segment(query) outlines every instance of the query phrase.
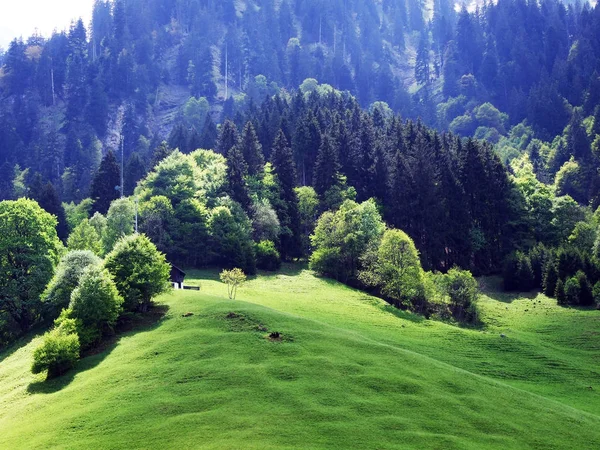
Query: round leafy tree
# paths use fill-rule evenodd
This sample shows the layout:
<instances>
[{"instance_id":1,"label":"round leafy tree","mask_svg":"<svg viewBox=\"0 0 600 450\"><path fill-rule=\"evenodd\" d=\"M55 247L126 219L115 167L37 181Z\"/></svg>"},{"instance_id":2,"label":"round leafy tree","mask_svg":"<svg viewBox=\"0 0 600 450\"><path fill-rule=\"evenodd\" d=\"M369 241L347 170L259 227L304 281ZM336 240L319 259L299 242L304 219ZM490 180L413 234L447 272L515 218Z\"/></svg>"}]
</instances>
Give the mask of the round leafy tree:
<instances>
[{"instance_id":1,"label":"round leafy tree","mask_svg":"<svg viewBox=\"0 0 600 450\"><path fill-rule=\"evenodd\" d=\"M123 299L120 295L114 282L109 272L97 265L91 265L83 271L78 287L72 293L69 308L69 317L76 320L78 332L82 347L86 347L98 341L103 335L111 332L122 310Z\"/></svg>"},{"instance_id":2,"label":"round leafy tree","mask_svg":"<svg viewBox=\"0 0 600 450\"><path fill-rule=\"evenodd\" d=\"M167 289L170 272L170 267L163 254L158 251L156 247L146 236L138 234L125 237L118 241L113 250L106 256L105 267L112 275L119 292L124 299L124 310L131 312L138 311L145 312L151 304L152 298L163 292Z\"/></svg>"},{"instance_id":3,"label":"round leafy tree","mask_svg":"<svg viewBox=\"0 0 600 450\"><path fill-rule=\"evenodd\" d=\"M80 281L81 276L86 268L93 265L99 266L102 262L100 258L95 255L90 251L85 251L80 250L68 252L60 261L53 278L48 285L42 296L42 300L53 310L54 318L58 315L63 308L67 308L71 299L71 294L77 287Z\"/></svg>"},{"instance_id":4,"label":"round leafy tree","mask_svg":"<svg viewBox=\"0 0 600 450\"><path fill-rule=\"evenodd\" d=\"M40 318L41 306L40 296L53 275L54 269L59 260L60 254L63 249L56 232L56 219L40 208L35 201L24 199L0 202L0 312L10 317L23 333Z\"/></svg>"},{"instance_id":5,"label":"round leafy tree","mask_svg":"<svg viewBox=\"0 0 600 450\"><path fill-rule=\"evenodd\" d=\"M45 334L41 345L34 350L32 367L31 369L34 374L40 373L47 370L47 378L53 378L61 375L73 367L79 358L80 346L77 334L66 332L61 326Z\"/></svg>"}]
</instances>

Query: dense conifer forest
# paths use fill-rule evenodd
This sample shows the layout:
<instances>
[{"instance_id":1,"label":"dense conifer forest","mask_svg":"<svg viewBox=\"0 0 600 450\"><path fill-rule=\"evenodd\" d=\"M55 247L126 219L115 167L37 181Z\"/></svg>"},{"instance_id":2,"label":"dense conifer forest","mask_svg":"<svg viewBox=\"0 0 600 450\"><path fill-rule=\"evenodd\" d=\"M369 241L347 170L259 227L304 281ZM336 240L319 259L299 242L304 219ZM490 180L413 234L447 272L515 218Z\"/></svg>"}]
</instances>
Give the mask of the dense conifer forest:
<instances>
[{"instance_id":1,"label":"dense conifer forest","mask_svg":"<svg viewBox=\"0 0 600 450\"><path fill-rule=\"evenodd\" d=\"M432 274L458 267L478 275L505 273L507 289L539 287L564 303L592 304L600 294L597 233L600 178L597 170L600 156L600 7L577 2L505 0L466 8L441 0L423 4L415 0L354 1L294 0L152 0L97 0L90 25L75 20L68 31L14 40L0 58L0 200L30 198L55 217L57 238L71 250L88 250L107 256L121 236L133 233L133 215L138 227L169 260L188 267L218 266L243 268L247 273L279 267L281 262L308 257L314 270L358 287L372 287L378 271L376 251L385 231L366 240L359 229L346 229L337 222L354 214L403 232L419 254L418 266ZM321 239L328 233L358 233L356 244ZM387 292L381 279L373 287L392 301L407 305ZM47 320L39 305L28 312L34 318ZM389 235L387 241L399 243L405 237ZM407 302L422 311L422 303Z\"/></svg>"}]
</instances>

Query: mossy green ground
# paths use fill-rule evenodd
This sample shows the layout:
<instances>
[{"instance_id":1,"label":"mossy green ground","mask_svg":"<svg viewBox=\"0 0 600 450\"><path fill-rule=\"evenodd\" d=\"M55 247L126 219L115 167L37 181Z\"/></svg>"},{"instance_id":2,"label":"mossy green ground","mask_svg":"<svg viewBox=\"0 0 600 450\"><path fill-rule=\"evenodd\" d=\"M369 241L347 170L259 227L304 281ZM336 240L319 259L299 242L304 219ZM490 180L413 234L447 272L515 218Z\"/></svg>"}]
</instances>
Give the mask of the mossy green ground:
<instances>
[{"instance_id":1,"label":"mossy green ground","mask_svg":"<svg viewBox=\"0 0 600 450\"><path fill-rule=\"evenodd\" d=\"M0 354L0 449L71 448L177 448L341 448L490 448L583 449L600 448L600 311L557 308L556 302L541 295L533 298L495 294L494 279L484 280L487 295L480 300L484 328L477 329L459 328L392 309L382 301L328 280L320 279L297 266L288 266L280 274L256 277L239 290L237 301L228 300L215 272L194 272L188 284L201 283L202 291L180 291L162 296L159 301L170 308L163 320L147 328L127 333L102 353L83 359L74 372L49 382L29 372L32 351L39 341L39 336ZM273 330L282 333L279 341L267 338Z\"/></svg>"}]
</instances>

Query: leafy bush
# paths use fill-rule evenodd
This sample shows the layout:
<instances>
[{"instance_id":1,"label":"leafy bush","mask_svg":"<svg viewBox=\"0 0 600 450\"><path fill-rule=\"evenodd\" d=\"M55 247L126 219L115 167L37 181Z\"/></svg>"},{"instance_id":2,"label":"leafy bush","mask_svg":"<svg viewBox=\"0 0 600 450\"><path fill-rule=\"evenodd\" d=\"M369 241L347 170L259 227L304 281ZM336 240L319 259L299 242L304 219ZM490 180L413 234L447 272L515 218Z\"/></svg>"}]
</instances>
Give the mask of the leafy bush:
<instances>
[{"instance_id":1,"label":"leafy bush","mask_svg":"<svg viewBox=\"0 0 600 450\"><path fill-rule=\"evenodd\" d=\"M589 281L586 275L583 271L579 271L576 275L580 288L580 292L578 302L579 305L584 306L590 306L594 304L594 300L592 286Z\"/></svg>"},{"instance_id":2,"label":"leafy bush","mask_svg":"<svg viewBox=\"0 0 600 450\"><path fill-rule=\"evenodd\" d=\"M359 204L350 200L346 200L337 212L325 212L319 220L311 239L312 245L315 250L310 259L310 268L321 274L330 276L344 282L354 281L362 266L361 259L369 248L376 248L385 230L385 225L374 201L369 200Z\"/></svg>"},{"instance_id":3,"label":"leafy bush","mask_svg":"<svg viewBox=\"0 0 600 450\"><path fill-rule=\"evenodd\" d=\"M368 251L362 259L367 270L362 271L359 278L367 284L378 288L383 295L394 300L401 305L411 305L418 310L422 310L424 305L424 294L423 275L418 252L413 242L407 234L399 230L386 230L377 249Z\"/></svg>"},{"instance_id":4,"label":"leafy bush","mask_svg":"<svg viewBox=\"0 0 600 450\"><path fill-rule=\"evenodd\" d=\"M60 260L53 278L42 295L42 301L46 303L52 310L52 314L55 318L63 308L67 308L71 299L71 295L79 283L81 277L85 269L90 266L100 266L101 260L90 251L71 251Z\"/></svg>"},{"instance_id":5,"label":"leafy bush","mask_svg":"<svg viewBox=\"0 0 600 450\"><path fill-rule=\"evenodd\" d=\"M256 270L256 261L254 244L251 237L251 226L249 221L237 204L232 204L230 208L223 206L218 207L213 210L210 224L210 228L213 252L215 256L215 262L223 267L241 267L246 273L253 274Z\"/></svg>"},{"instance_id":6,"label":"leafy bush","mask_svg":"<svg viewBox=\"0 0 600 450\"><path fill-rule=\"evenodd\" d=\"M445 275L443 284L445 292L449 296L452 313L455 318L460 321L473 322L477 321L477 315L476 302L479 296L478 283L469 271L457 268L453 268Z\"/></svg>"},{"instance_id":7,"label":"leafy bush","mask_svg":"<svg viewBox=\"0 0 600 450\"><path fill-rule=\"evenodd\" d=\"M103 249L101 239L95 227L91 225L88 219L83 219L75 228L68 237L67 244L68 249L72 251L77 250L88 250L97 255L102 255Z\"/></svg>"},{"instance_id":8,"label":"leafy bush","mask_svg":"<svg viewBox=\"0 0 600 450\"><path fill-rule=\"evenodd\" d=\"M98 342L103 335L111 332L122 310L123 299L119 294L117 288L108 271L96 265L91 265L82 273L78 288L73 291L69 308L69 317L76 320L81 346L86 348Z\"/></svg>"},{"instance_id":9,"label":"leafy bush","mask_svg":"<svg viewBox=\"0 0 600 450\"><path fill-rule=\"evenodd\" d=\"M577 276L573 276L566 281L564 285L564 300L565 304L574 305L578 305L581 293L581 287L579 279Z\"/></svg>"},{"instance_id":10,"label":"leafy bush","mask_svg":"<svg viewBox=\"0 0 600 450\"><path fill-rule=\"evenodd\" d=\"M67 333L63 328L59 327L52 330L44 335L42 344L34 350L33 356L32 373L37 374L47 370L47 378L53 378L63 374L74 366L79 358L80 346L78 335L74 333Z\"/></svg>"},{"instance_id":11,"label":"leafy bush","mask_svg":"<svg viewBox=\"0 0 600 450\"><path fill-rule=\"evenodd\" d=\"M229 299L235 299L237 294L238 287L242 285L246 280L246 276L242 270L238 268L235 268L231 270L225 270L221 272L220 276L220 280L227 285Z\"/></svg>"},{"instance_id":12,"label":"leafy bush","mask_svg":"<svg viewBox=\"0 0 600 450\"><path fill-rule=\"evenodd\" d=\"M158 251L153 243L144 235L136 234L121 239L107 256L105 260L105 267L113 277L115 283L120 294L124 299L124 310L131 312L139 311L146 312L153 297L167 290L170 273L170 267L163 254Z\"/></svg>"},{"instance_id":13,"label":"leafy bush","mask_svg":"<svg viewBox=\"0 0 600 450\"><path fill-rule=\"evenodd\" d=\"M262 241L256 244L256 249L257 267L260 269L270 271L277 271L281 266L281 260L280 255L272 241Z\"/></svg>"}]
</instances>

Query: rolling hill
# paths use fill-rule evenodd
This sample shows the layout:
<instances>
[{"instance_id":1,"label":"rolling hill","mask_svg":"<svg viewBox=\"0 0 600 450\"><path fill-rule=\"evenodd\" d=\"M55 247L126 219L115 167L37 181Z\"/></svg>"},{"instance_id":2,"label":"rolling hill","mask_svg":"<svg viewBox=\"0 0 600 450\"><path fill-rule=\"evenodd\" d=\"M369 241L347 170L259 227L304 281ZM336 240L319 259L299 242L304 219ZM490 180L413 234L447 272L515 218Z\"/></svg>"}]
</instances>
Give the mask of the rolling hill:
<instances>
[{"instance_id":1,"label":"rolling hill","mask_svg":"<svg viewBox=\"0 0 600 450\"><path fill-rule=\"evenodd\" d=\"M215 271L192 272L189 284L201 284L201 291L176 291L158 299L167 313L159 322L125 334L101 352L83 359L73 373L49 382L29 373L32 351L40 337L34 337L0 354L0 448L447 448L598 448L600 444L600 400L597 368L598 362L600 314L596 311L559 308L554 301L541 295L534 298L496 294L494 278L481 280L485 293L480 302L485 327L476 329L459 328L393 309L382 301L329 280L319 279L299 266L286 266L280 274L256 276L239 291L237 301L228 300Z\"/></svg>"}]
</instances>

